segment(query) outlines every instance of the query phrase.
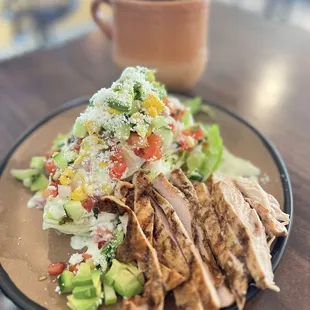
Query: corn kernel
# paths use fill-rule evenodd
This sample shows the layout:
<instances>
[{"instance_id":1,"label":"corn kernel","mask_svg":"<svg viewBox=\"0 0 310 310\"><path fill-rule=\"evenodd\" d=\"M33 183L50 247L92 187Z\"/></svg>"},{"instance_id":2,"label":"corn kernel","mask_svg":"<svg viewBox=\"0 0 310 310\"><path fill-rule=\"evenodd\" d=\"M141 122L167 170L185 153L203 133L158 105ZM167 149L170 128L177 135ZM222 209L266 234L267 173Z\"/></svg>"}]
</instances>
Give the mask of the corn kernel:
<instances>
[{"instance_id":1,"label":"corn kernel","mask_svg":"<svg viewBox=\"0 0 310 310\"><path fill-rule=\"evenodd\" d=\"M106 184L102 186L102 189L105 195L107 195L112 194L113 190L112 186L108 184Z\"/></svg>"},{"instance_id":2,"label":"corn kernel","mask_svg":"<svg viewBox=\"0 0 310 310\"><path fill-rule=\"evenodd\" d=\"M85 127L88 133L90 134L94 134L95 132L95 130L92 122L90 121L86 121L85 123Z\"/></svg>"},{"instance_id":3,"label":"corn kernel","mask_svg":"<svg viewBox=\"0 0 310 310\"><path fill-rule=\"evenodd\" d=\"M81 163L84 159L85 158L87 157L87 153L83 153L81 154L80 154L74 162L74 165L78 165L81 164Z\"/></svg>"},{"instance_id":4,"label":"corn kernel","mask_svg":"<svg viewBox=\"0 0 310 310\"><path fill-rule=\"evenodd\" d=\"M150 115L148 116L155 117L158 115L157 109L154 107L150 107L147 109L147 113Z\"/></svg>"},{"instance_id":5,"label":"corn kernel","mask_svg":"<svg viewBox=\"0 0 310 310\"><path fill-rule=\"evenodd\" d=\"M72 170L73 169L67 168L63 171L63 175L67 176L71 178L73 178L75 174L76 173Z\"/></svg>"},{"instance_id":6,"label":"corn kernel","mask_svg":"<svg viewBox=\"0 0 310 310\"><path fill-rule=\"evenodd\" d=\"M161 112L162 112L165 106L163 102L159 100L157 96L154 94L149 94L145 100L143 101L142 105L145 109L148 114L152 117L158 116L157 115Z\"/></svg>"},{"instance_id":7,"label":"corn kernel","mask_svg":"<svg viewBox=\"0 0 310 310\"><path fill-rule=\"evenodd\" d=\"M87 195L82 188L79 187L77 188L72 192L71 197L72 200L79 201L85 200L87 197Z\"/></svg>"},{"instance_id":8,"label":"corn kernel","mask_svg":"<svg viewBox=\"0 0 310 310\"><path fill-rule=\"evenodd\" d=\"M110 108L110 107L106 110L111 114L116 114L117 115L122 114L122 112L117 110L113 108Z\"/></svg>"},{"instance_id":9,"label":"corn kernel","mask_svg":"<svg viewBox=\"0 0 310 310\"><path fill-rule=\"evenodd\" d=\"M61 185L69 185L71 183L71 179L67 176L63 174L62 174L59 179Z\"/></svg>"},{"instance_id":10,"label":"corn kernel","mask_svg":"<svg viewBox=\"0 0 310 310\"><path fill-rule=\"evenodd\" d=\"M99 163L99 166L102 168L109 166L108 165L106 162L102 161Z\"/></svg>"}]
</instances>

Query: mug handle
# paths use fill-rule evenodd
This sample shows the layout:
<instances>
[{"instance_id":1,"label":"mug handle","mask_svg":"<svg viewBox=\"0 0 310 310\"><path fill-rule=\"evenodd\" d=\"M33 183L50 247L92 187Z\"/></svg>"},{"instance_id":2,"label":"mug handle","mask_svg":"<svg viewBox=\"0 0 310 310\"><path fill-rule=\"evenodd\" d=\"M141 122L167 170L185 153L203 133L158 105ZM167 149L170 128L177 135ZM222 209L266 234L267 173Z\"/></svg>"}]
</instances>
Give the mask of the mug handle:
<instances>
[{"instance_id":1,"label":"mug handle","mask_svg":"<svg viewBox=\"0 0 310 310\"><path fill-rule=\"evenodd\" d=\"M99 6L104 2L110 5L110 1L108 0L92 0L91 5L91 13L94 20L99 27L102 31L108 38L108 39L112 39L113 37L113 24L104 19L104 17L98 13Z\"/></svg>"}]
</instances>

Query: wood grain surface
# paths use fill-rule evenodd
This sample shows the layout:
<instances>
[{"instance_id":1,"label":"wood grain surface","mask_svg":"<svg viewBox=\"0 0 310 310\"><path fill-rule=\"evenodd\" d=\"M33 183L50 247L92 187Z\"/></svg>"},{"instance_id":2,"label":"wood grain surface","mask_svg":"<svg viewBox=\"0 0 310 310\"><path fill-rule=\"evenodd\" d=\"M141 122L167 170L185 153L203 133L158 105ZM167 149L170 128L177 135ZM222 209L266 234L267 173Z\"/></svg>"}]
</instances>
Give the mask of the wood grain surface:
<instances>
[{"instance_id":1,"label":"wood grain surface","mask_svg":"<svg viewBox=\"0 0 310 310\"><path fill-rule=\"evenodd\" d=\"M264 310L285 309L310 310L310 136L310 33L293 26L269 22L256 15L220 5L214 5L211 11L209 38L209 48L210 56L207 71L201 80L191 92L218 103L236 112L256 127L274 143L282 155L288 167L293 187L295 210L294 223L287 250L276 272L276 281L282 289L279 294L269 291L260 294L247 305L246 309ZM98 88L109 86L119 73L111 61L111 46L98 30L61 47L50 50L38 51L0 64L0 161L4 157L18 136L27 128L67 100L94 93Z\"/></svg>"}]
</instances>

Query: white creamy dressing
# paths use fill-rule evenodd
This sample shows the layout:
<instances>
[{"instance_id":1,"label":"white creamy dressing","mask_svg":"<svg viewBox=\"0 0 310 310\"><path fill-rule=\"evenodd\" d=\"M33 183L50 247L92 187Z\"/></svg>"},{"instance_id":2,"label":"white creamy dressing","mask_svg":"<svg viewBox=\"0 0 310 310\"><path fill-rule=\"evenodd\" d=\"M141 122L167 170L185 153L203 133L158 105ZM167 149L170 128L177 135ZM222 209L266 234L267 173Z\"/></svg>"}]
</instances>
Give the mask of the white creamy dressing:
<instances>
[{"instance_id":1,"label":"white creamy dressing","mask_svg":"<svg viewBox=\"0 0 310 310\"><path fill-rule=\"evenodd\" d=\"M244 177L253 178L257 179L260 173L260 169L251 163L250 161L234 155L225 148L223 150L223 157L222 162L220 166L217 170L218 173L235 177Z\"/></svg>"}]
</instances>

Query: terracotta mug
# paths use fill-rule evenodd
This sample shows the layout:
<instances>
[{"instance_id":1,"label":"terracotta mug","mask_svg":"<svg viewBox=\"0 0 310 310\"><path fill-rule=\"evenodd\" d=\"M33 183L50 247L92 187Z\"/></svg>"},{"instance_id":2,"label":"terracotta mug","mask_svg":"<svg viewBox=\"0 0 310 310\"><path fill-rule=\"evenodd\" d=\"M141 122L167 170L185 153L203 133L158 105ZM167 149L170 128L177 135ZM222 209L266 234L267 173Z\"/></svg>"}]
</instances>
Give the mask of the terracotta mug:
<instances>
[{"instance_id":1,"label":"terracotta mug","mask_svg":"<svg viewBox=\"0 0 310 310\"><path fill-rule=\"evenodd\" d=\"M185 90L194 85L203 73L207 60L207 36L208 0L166 1L120 0L92 0L91 9L93 18L100 28L112 42L113 50L113 60L122 69L128 66L140 65L158 69L157 77L171 90ZM99 8L102 2L111 4L114 18L110 21L100 15Z\"/></svg>"}]
</instances>

